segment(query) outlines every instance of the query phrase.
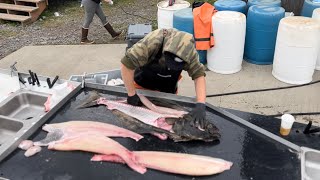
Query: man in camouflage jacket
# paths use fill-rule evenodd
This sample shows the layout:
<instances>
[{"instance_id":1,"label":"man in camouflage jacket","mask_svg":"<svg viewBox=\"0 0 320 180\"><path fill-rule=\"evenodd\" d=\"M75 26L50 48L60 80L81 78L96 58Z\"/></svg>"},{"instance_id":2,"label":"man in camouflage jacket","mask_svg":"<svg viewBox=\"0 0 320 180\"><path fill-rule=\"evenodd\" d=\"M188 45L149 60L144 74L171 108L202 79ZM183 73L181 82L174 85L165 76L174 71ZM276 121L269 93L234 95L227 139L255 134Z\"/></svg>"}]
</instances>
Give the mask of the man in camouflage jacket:
<instances>
[{"instance_id":1,"label":"man in camouflage jacket","mask_svg":"<svg viewBox=\"0 0 320 180\"><path fill-rule=\"evenodd\" d=\"M128 93L127 102L132 105L141 106L142 104L136 93L136 88L143 87L141 88L152 90L169 93L177 93L177 83L183 70L187 71L189 75L195 83L196 98L197 102L195 107L191 113L190 113L193 118L193 124L202 128L205 126L205 103L206 97L205 68L199 61L199 57L195 47L194 40L192 35L175 29L159 29L151 32L138 42L128 49L121 61L121 71L123 80Z\"/></svg>"}]
</instances>

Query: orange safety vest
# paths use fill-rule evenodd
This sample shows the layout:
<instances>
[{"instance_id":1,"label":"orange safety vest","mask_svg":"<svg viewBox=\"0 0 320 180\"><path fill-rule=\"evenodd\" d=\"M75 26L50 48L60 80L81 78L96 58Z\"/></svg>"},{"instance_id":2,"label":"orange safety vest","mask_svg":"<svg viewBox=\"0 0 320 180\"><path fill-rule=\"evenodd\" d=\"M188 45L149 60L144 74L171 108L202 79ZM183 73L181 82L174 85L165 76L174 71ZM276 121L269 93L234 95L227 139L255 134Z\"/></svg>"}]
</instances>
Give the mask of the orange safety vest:
<instances>
[{"instance_id":1,"label":"orange safety vest","mask_svg":"<svg viewBox=\"0 0 320 180\"><path fill-rule=\"evenodd\" d=\"M194 23L194 35L196 47L197 50L207 50L214 46L214 37L212 23L212 17L217 10L216 11L214 6L206 2L204 4L199 7L197 7L193 9Z\"/></svg>"}]
</instances>

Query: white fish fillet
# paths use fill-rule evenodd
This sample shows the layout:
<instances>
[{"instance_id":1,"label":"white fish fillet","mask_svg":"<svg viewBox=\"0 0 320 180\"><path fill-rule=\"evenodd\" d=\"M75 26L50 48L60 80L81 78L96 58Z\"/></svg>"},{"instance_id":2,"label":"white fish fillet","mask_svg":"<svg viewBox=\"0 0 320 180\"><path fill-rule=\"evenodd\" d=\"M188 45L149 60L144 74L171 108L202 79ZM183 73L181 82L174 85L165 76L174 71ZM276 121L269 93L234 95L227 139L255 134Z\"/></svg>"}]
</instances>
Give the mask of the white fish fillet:
<instances>
[{"instance_id":1,"label":"white fish fillet","mask_svg":"<svg viewBox=\"0 0 320 180\"><path fill-rule=\"evenodd\" d=\"M107 108L111 110L116 109L124 113L141 121L147 124L157 127L167 130L171 130L172 126L166 123L162 123L164 122L164 118L169 117L177 117L174 115L164 115L139 106L133 106L125 103L114 101L108 100L104 98L100 98L97 100L97 104L102 104L107 106Z\"/></svg>"},{"instance_id":2,"label":"white fish fillet","mask_svg":"<svg viewBox=\"0 0 320 180\"><path fill-rule=\"evenodd\" d=\"M117 142L111 139L100 134L83 134L81 135L68 138L65 138L50 144L48 147L48 149L64 151L72 151L77 150L91 152L95 153L111 155L115 155L120 156L122 160L126 162L127 165L136 171L142 174L146 172L146 168L138 163L136 160L136 156L134 154Z\"/></svg>"},{"instance_id":3,"label":"white fish fillet","mask_svg":"<svg viewBox=\"0 0 320 180\"><path fill-rule=\"evenodd\" d=\"M162 114L167 117L171 115L171 116L175 116L177 118L184 117L182 116L189 113L185 111L181 111L174 109L165 107L157 106L150 101L144 96L140 94L138 95L143 104L148 108L153 111L158 113Z\"/></svg>"},{"instance_id":4,"label":"white fish fillet","mask_svg":"<svg viewBox=\"0 0 320 180\"><path fill-rule=\"evenodd\" d=\"M149 151L133 151L137 158L137 161L145 167L166 172L185 175L198 176L212 175L215 174L220 173L231 168L232 164L231 162L221 159L204 156L188 154L167 152ZM111 162L126 163L119 156L113 155L94 155L91 160L94 161L107 161Z\"/></svg>"},{"instance_id":5,"label":"white fish fillet","mask_svg":"<svg viewBox=\"0 0 320 180\"><path fill-rule=\"evenodd\" d=\"M46 139L33 143L36 145L43 146L47 146L50 142L58 140L65 137L76 136L77 136L84 133L88 133L99 134L110 137L128 137L138 141L144 136L141 136L141 135L123 128L113 125L105 123L98 122L92 121L69 121L67 122L51 124L47 124L42 127L42 129L48 132L49 132Z\"/></svg>"}]
</instances>

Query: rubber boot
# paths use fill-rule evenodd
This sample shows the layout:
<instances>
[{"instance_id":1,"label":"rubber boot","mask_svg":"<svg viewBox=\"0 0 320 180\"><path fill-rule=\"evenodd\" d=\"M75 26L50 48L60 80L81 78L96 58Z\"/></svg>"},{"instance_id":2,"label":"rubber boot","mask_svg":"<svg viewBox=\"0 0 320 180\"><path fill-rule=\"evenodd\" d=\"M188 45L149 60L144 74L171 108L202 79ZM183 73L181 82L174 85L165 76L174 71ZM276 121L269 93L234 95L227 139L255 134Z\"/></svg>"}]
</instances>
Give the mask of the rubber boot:
<instances>
[{"instance_id":1,"label":"rubber boot","mask_svg":"<svg viewBox=\"0 0 320 180\"><path fill-rule=\"evenodd\" d=\"M105 29L109 32L113 39L115 39L119 37L122 33L124 31L116 32L110 24L111 23L107 23L104 27L105 27Z\"/></svg>"},{"instance_id":2,"label":"rubber boot","mask_svg":"<svg viewBox=\"0 0 320 180\"><path fill-rule=\"evenodd\" d=\"M82 44L93 44L94 42L95 41L91 41L87 39L88 33L88 31L89 29L82 28L81 45Z\"/></svg>"}]
</instances>

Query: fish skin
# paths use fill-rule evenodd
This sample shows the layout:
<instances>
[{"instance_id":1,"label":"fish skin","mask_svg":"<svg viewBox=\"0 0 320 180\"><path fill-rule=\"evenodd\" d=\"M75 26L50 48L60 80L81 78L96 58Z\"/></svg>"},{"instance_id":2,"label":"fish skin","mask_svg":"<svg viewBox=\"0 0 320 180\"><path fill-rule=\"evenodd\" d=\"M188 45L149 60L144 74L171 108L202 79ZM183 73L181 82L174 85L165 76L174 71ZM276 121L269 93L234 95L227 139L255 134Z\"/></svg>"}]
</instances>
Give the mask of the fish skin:
<instances>
[{"instance_id":1,"label":"fish skin","mask_svg":"<svg viewBox=\"0 0 320 180\"><path fill-rule=\"evenodd\" d=\"M205 125L205 126L204 130L201 130L191 125L192 118L188 115L187 115L182 118L176 121L173 126L173 131L176 135L177 133L177 138L174 139L175 142L181 142L193 140L198 140L206 142L218 141L221 136L219 132L219 129L212 123L208 121Z\"/></svg>"},{"instance_id":2,"label":"fish skin","mask_svg":"<svg viewBox=\"0 0 320 180\"><path fill-rule=\"evenodd\" d=\"M96 153L103 154L111 155L113 154L118 156L125 161L128 166L134 170L142 174L146 173L146 168L138 163L136 160L136 156L133 153L117 142L111 139L100 134L85 134L85 133L78 136L69 138L66 138L54 143L49 144L48 149L54 150L65 151L73 151L77 150Z\"/></svg>"},{"instance_id":3,"label":"fish skin","mask_svg":"<svg viewBox=\"0 0 320 180\"><path fill-rule=\"evenodd\" d=\"M209 157L209 156L194 155L190 154L178 153L169 152L151 151L132 151L136 156L139 163L148 168L162 171L176 174L180 174L194 176L205 176L220 173L231 168L233 162L226 161L222 159ZM104 161L120 163L125 163L121 157L114 155L105 155L102 154L98 155L94 155L91 159L91 161Z\"/></svg>"},{"instance_id":4,"label":"fish skin","mask_svg":"<svg viewBox=\"0 0 320 180\"><path fill-rule=\"evenodd\" d=\"M66 136L70 136L74 134L88 133L101 134L105 136L112 137L128 137L134 139L135 141L139 141L139 140L144 137L134 132L128 130L117 126L105 123L98 122L92 121L69 121L67 122L51 124L47 124L42 127L42 129L48 132L47 137L44 139L34 143L36 145L43 146L47 146L53 141L57 141L65 137Z\"/></svg>"}]
</instances>

